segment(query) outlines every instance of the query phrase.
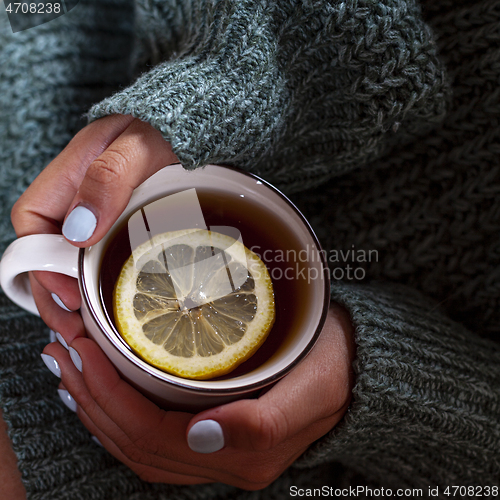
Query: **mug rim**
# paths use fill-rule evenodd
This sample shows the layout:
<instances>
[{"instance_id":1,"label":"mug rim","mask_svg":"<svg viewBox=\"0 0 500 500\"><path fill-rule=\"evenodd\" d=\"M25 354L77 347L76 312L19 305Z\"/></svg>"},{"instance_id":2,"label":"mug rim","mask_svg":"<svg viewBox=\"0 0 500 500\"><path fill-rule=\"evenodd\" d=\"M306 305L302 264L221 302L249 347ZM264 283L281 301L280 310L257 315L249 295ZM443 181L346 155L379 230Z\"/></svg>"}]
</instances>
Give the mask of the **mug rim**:
<instances>
[{"instance_id":1,"label":"mug rim","mask_svg":"<svg viewBox=\"0 0 500 500\"><path fill-rule=\"evenodd\" d=\"M330 298L330 278L328 265L321 245L315 233L310 224L302 213L291 200L272 184L255 174L243 170L233 166L209 164L202 168L211 166L227 169L246 176L263 184L281 198L297 215L307 230L318 251L323 270L324 290L324 297L321 315L315 331L312 335L310 340L298 355L289 363L278 371L258 381L240 385L235 387L220 388L202 387L191 385L182 378L165 372L170 377L167 379L162 378L152 371L146 372L160 382L172 385L185 391L214 395L236 395L255 391L263 388L284 377L308 355L316 343L326 320ZM87 289L84 268L84 264L87 248L80 248L78 255L78 272L81 296L96 325L119 354L140 369L144 369L140 363L149 364L137 356L117 331L112 324L103 324L90 299ZM130 358L116 346L117 341L131 354ZM111 232L115 226L116 221L107 233ZM175 164L164 167L174 166L182 164ZM107 330L111 329L113 336Z\"/></svg>"}]
</instances>

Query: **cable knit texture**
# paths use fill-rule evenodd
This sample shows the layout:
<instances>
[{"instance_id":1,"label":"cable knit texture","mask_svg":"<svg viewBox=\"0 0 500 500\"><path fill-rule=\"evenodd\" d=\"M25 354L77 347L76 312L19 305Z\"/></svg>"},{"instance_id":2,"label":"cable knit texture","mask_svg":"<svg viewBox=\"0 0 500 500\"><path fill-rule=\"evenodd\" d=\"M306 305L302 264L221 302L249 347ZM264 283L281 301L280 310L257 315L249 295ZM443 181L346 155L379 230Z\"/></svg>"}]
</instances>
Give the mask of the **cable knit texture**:
<instances>
[{"instance_id":1,"label":"cable knit texture","mask_svg":"<svg viewBox=\"0 0 500 500\"><path fill-rule=\"evenodd\" d=\"M363 165L389 148L392 143L405 141L433 126L444 114L446 88L443 69L438 62L431 32L421 19L418 6L412 1L387 1L312 2L252 0L248 1L192 2L154 0L140 5L155 8L160 21L148 39L159 33L174 33L170 39L162 38L154 53L157 59L166 59L127 88L93 107L89 114L92 120L112 113L127 113L148 122L160 130L186 168L194 168L209 163L229 164L252 170L289 192L315 185L330 177Z\"/></svg>"},{"instance_id":2,"label":"cable knit texture","mask_svg":"<svg viewBox=\"0 0 500 500\"><path fill-rule=\"evenodd\" d=\"M424 489L458 484L499 485L500 413L500 172L498 28L500 13L498 0L426 0L420 3L402 0L205 1L143 0L82 0L72 12L44 25L12 35L4 12L0 12L0 250L15 237L8 214L18 196L85 122L112 113L132 114L159 129L187 169L211 162L230 164L259 173L288 192L310 220L327 251L333 276L332 297L350 311L356 334L355 386L350 410L339 426L317 442L273 484L261 492L247 492L219 484L189 487L145 483L91 440L87 431L57 397L57 379L45 369L39 355L48 340L48 331L41 321L20 310L0 294L0 401L29 500L286 499L292 485L300 488L361 486ZM358 270L357 279L347 278L348 266ZM370 259L362 259L358 250L373 251Z\"/></svg>"},{"instance_id":3,"label":"cable knit texture","mask_svg":"<svg viewBox=\"0 0 500 500\"><path fill-rule=\"evenodd\" d=\"M498 484L500 465L498 452L500 395L498 389L500 382L500 352L492 349L491 344L473 335L450 320L446 320L435 305L406 288L379 284L368 286L353 286L337 283L332 286L332 298L347 307L357 328L357 357L355 363L356 381L351 408L343 423L327 438L311 449L297 465L310 467L330 459L339 460L387 486L403 488L421 488L427 493L429 487L441 486L442 491L451 484L476 485L480 476L483 484Z\"/></svg>"}]
</instances>

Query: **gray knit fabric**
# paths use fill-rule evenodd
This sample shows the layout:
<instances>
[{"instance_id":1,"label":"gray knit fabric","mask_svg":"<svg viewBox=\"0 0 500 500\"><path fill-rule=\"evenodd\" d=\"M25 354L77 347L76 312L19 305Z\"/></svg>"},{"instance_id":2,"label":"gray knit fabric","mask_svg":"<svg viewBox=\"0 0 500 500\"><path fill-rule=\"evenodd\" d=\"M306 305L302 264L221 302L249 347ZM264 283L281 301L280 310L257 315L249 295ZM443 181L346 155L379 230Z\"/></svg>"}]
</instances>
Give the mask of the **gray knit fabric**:
<instances>
[{"instance_id":1,"label":"gray knit fabric","mask_svg":"<svg viewBox=\"0 0 500 500\"><path fill-rule=\"evenodd\" d=\"M5 14L0 12L0 250L15 237L7 217L13 202L82 125L84 112L92 120L110 113L132 114L160 130L187 169L210 162L230 164L259 173L288 192L310 220L329 255L333 276L332 299L346 306L356 327L356 381L350 410L339 426L312 446L281 478L261 492L246 492L222 485L188 487L146 484L89 439L87 431L57 397L55 377L47 371L38 356L48 340L48 328L0 295L0 400L29 499L285 499L292 485L303 488L360 486L424 489L460 484L500 485L500 289L500 138L498 132L500 68L498 58L500 12L497 1L427 0L420 5L402 0L231 2L140 0L135 8L131 1L83 0L71 13L42 26L12 35ZM355 279L336 280L348 266L364 271ZM377 251L369 261L354 250Z\"/></svg>"},{"instance_id":2,"label":"gray knit fabric","mask_svg":"<svg viewBox=\"0 0 500 500\"><path fill-rule=\"evenodd\" d=\"M194 2L154 0L139 2L140 21L145 21L143 37L138 40L136 61L143 63L135 69L140 73L153 56L162 61L126 89L93 107L90 113L91 120L112 113L127 113L148 122L163 133L186 169L209 163L230 164L254 171L288 192L315 185L330 177L363 165L368 159L379 155L393 143L406 141L415 134L421 134L441 120L445 110L446 85L430 31L419 16L419 7L412 1L387 1L312 2L252 0L248 1ZM155 47L147 46L152 38ZM156 23L149 19L154 13Z\"/></svg>"}]
</instances>

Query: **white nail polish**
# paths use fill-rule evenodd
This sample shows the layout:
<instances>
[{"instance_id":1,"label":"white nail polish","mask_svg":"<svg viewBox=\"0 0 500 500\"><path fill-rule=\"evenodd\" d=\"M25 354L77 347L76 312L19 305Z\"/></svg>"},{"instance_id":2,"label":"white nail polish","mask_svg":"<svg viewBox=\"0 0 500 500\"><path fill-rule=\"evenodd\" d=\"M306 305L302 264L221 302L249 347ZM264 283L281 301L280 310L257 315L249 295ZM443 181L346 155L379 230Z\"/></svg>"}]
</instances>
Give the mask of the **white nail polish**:
<instances>
[{"instance_id":1,"label":"white nail polish","mask_svg":"<svg viewBox=\"0 0 500 500\"><path fill-rule=\"evenodd\" d=\"M42 359L49 370L55 375L60 378L61 376L61 371L58 363L55 358L49 355L42 353L41 355Z\"/></svg>"},{"instance_id":2,"label":"white nail polish","mask_svg":"<svg viewBox=\"0 0 500 500\"><path fill-rule=\"evenodd\" d=\"M62 401L71 411L76 412L77 410L77 403L69 393L67 390L62 389L58 389L58 393L60 398Z\"/></svg>"},{"instance_id":3,"label":"white nail polish","mask_svg":"<svg viewBox=\"0 0 500 500\"><path fill-rule=\"evenodd\" d=\"M97 220L94 214L90 210L83 206L76 206L65 221L62 228L62 233L68 240L76 242L83 242L89 239L93 234L97 224Z\"/></svg>"},{"instance_id":4,"label":"white nail polish","mask_svg":"<svg viewBox=\"0 0 500 500\"><path fill-rule=\"evenodd\" d=\"M53 330L49 330L50 342L52 343L57 341L56 334Z\"/></svg>"},{"instance_id":5,"label":"white nail polish","mask_svg":"<svg viewBox=\"0 0 500 500\"><path fill-rule=\"evenodd\" d=\"M224 448L224 437L222 429L219 423L213 420L202 420L193 425L188 434L188 444L191 449L192 450L199 453L212 453Z\"/></svg>"},{"instance_id":6,"label":"white nail polish","mask_svg":"<svg viewBox=\"0 0 500 500\"><path fill-rule=\"evenodd\" d=\"M56 332L56 338L63 347L67 350L69 349L69 347L67 343L60 333Z\"/></svg>"},{"instance_id":7,"label":"white nail polish","mask_svg":"<svg viewBox=\"0 0 500 500\"><path fill-rule=\"evenodd\" d=\"M91 439L97 444L101 447L103 447L102 443L99 440L96 436L92 436L92 438Z\"/></svg>"},{"instance_id":8,"label":"white nail polish","mask_svg":"<svg viewBox=\"0 0 500 500\"><path fill-rule=\"evenodd\" d=\"M82 362L81 358L78 353L74 348L70 347L69 348L69 353L75 367L81 372L82 372Z\"/></svg>"},{"instance_id":9,"label":"white nail polish","mask_svg":"<svg viewBox=\"0 0 500 500\"><path fill-rule=\"evenodd\" d=\"M59 296L54 293L51 293L51 296L54 301L60 307L64 310L68 312L73 312L68 308L66 306L59 297Z\"/></svg>"}]
</instances>

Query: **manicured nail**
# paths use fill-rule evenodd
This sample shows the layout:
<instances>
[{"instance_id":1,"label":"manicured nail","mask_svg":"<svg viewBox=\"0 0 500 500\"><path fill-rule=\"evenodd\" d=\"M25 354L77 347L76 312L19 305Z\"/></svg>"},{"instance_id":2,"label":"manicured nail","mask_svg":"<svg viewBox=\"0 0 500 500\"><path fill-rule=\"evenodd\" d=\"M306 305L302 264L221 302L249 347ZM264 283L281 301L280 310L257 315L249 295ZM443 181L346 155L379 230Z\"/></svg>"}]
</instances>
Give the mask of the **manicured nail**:
<instances>
[{"instance_id":1,"label":"manicured nail","mask_svg":"<svg viewBox=\"0 0 500 500\"><path fill-rule=\"evenodd\" d=\"M90 210L83 206L76 206L65 221L62 228L62 233L68 240L76 242L82 242L88 240L93 234L97 224L97 220L94 214Z\"/></svg>"},{"instance_id":2,"label":"manicured nail","mask_svg":"<svg viewBox=\"0 0 500 500\"><path fill-rule=\"evenodd\" d=\"M200 453L212 453L224 448L224 438L222 429L218 422L211 420L202 420L193 425L188 434L188 446L194 451Z\"/></svg>"},{"instance_id":3,"label":"manicured nail","mask_svg":"<svg viewBox=\"0 0 500 500\"><path fill-rule=\"evenodd\" d=\"M67 390L62 389L58 389L58 393L60 398L65 405L72 411L75 412L77 411L77 404L75 400L72 397Z\"/></svg>"},{"instance_id":4,"label":"manicured nail","mask_svg":"<svg viewBox=\"0 0 500 500\"><path fill-rule=\"evenodd\" d=\"M69 347L67 343L60 333L56 332L58 333L55 334L57 339L62 346L67 350L69 349Z\"/></svg>"},{"instance_id":5,"label":"manicured nail","mask_svg":"<svg viewBox=\"0 0 500 500\"><path fill-rule=\"evenodd\" d=\"M57 341L56 334L53 330L49 330L50 342L52 343Z\"/></svg>"},{"instance_id":6,"label":"manicured nail","mask_svg":"<svg viewBox=\"0 0 500 500\"><path fill-rule=\"evenodd\" d=\"M92 436L92 438L91 439L97 444L102 447L104 446L102 444L96 436Z\"/></svg>"},{"instance_id":7,"label":"manicured nail","mask_svg":"<svg viewBox=\"0 0 500 500\"><path fill-rule=\"evenodd\" d=\"M81 372L82 372L82 362L81 358L78 353L74 348L70 347L69 346L69 350L70 356L76 368Z\"/></svg>"},{"instance_id":8,"label":"manicured nail","mask_svg":"<svg viewBox=\"0 0 500 500\"><path fill-rule=\"evenodd\" d=\"M56 304L64 310L69 312L73 312L68 308L66 306L59 297L59 296L54 293L51 293L51 296Z\"/></svg>"},{"instance_id":9,"label":"manicured nail","mask_svg":"<svg viewBox=\"0 0 500 500\"><path fill-rule=\"evenodd\" d=\"M60 378L61 376L61 371L58 363L55 358L49 355L42 353L41 355L42 359L49 370L55 375Z\"/></svg>"}]
</instances>

